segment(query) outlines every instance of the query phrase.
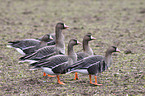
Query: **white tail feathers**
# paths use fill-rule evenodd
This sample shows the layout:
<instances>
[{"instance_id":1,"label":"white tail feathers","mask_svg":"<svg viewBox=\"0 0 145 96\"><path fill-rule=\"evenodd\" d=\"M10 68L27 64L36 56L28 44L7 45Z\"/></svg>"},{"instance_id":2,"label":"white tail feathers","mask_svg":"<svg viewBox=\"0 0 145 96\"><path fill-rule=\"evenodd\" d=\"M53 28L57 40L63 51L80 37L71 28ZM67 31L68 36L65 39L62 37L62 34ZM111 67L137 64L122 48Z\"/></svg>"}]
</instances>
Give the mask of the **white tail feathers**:
<instances>
[{"instance_id":1,"label":"white tail feathers","mask_svg":"<svg viewBox=\"0 0 145 96\"><path fill-rule=\"evenodd\" d=\"M10 45L5 46L9 48L15 48Z\"/></svg>"},{"instance_id":2,"label":"white tail feathers","mask_svg":"<svg viewBox=\"0 0 145 96\"><path fill-rule=\"evenodd\" d=\"M20 63L29 62L27 63L31 64L39 61L33 60L22 60L18 62Z\"/></svg>"}]
</instances>

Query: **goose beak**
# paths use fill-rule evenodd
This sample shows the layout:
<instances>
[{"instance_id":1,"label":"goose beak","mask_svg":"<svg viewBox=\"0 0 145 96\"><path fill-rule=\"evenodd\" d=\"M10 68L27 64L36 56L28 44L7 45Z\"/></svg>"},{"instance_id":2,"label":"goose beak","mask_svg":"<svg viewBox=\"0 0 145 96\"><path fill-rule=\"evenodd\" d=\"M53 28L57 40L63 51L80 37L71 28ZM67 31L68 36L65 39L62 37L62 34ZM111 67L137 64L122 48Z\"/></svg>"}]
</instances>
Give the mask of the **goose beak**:
<instances>
[{"instance_id":1,"label":"goose beak","mask_svg":"<svg viewBox=\"0 0 145 96\"><path fill-rule=\"evenodd\" d=\"M77 43L78 45L82 45L82 42L81 44L78 40Z\"/></svg>"},{"instance_id":2,"label":"goose beak","mask_svg":"<svg viewBox=\"0 0 145 96\"><path fill-rule=\"evenodd\" d=\"M117 47L116 52L121 52Z\"/></svg>"},{"instance_id":3,"label":"goose beak","mask_svg":"<svg viewBox=\"0 0 145 96\"><path fill-rule=\"evenodd\" d=\"M91 40L96 40L96 38L91 36Z\"/></svg>"},{"instance_id":4,"label":"goose beak","mask_svg":"<svg viewBox=\"0 0 145 96\"><path fill-rule=\"evenodd\" d=\"M70 27L64 24L64 28L67 29Z\"/></svg>"},{"instance_id":5,"label":"goose beak","mask_svg":"<svg viewBox=\"0 0 145 96\"><path fill-rule=\"evenodd\" d=\"M50 39L53 40L53 38L50 34Z\"/></svg>"}]
</instances>

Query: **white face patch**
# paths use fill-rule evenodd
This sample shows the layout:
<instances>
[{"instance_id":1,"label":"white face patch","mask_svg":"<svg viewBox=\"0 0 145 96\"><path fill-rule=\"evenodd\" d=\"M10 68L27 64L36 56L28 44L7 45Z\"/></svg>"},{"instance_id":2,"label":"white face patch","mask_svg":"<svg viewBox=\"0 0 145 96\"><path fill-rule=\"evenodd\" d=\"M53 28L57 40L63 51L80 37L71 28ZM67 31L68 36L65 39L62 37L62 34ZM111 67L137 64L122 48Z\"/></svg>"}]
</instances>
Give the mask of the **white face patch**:
<instances>
[{"instance_id":1,"label":"white face patch","mask_svg":"<svg viewBox=\"0 0 145 96\"><path fill-rule=\"evenodd\" d=\"M93 38L91 35L91 40Z\"/></svg>"},{"instance_id":2,"label":"white face patch","mask_svg":"<svg viewBox=\"0 0 145 96\"><path fill-rule=\"evenodd\" d=\"M49 38L52 40L53 40L53 36L52 38L51 34Z\"/></svg>"},{"instance_id":3,"label":"white face patch","mask_svg":"<svg viewBox=\"0 0 145 96\"><path fill-rule=\"evenodd\" d=\"M68 28L70 27L64 24L64 28Z\"/></svg>"},{"instance_id":4,"label":"white face patch","mask_svg":"<svg viewBox=\"0 0 145 96\"><path fill-rule=\"evenodd\" d=\"M64 24L64 28L66 26L65 22Z\"/></svg>"},{"instance_id":5,"label":"white face patch","mask_svg":"<svg viewBox=\"0 0 145 96\"><path fill-rule=\"evenodd\" d=\"M97 39L91 36L91 39L93 40Z\"/></svg>"},{"instance_id":6,"label":"white face patch","mask_svg":"<svg viewBox=\"0 0 145 96\"><path fill-rule=\"evenodd\" d=\"M78 41L77 40L77 44L81 44L80 45L82 44Z\"/></svg>"},{"instance_id":7,"label":"white face patch","mask_svg":"<svg viewBox=\"0 0 145 96\"><path fill-rule=\"evenodd\" d=\"M120 52L121 51L117 48L116 47L116 52Z\"/></svg>"}]
</instances>

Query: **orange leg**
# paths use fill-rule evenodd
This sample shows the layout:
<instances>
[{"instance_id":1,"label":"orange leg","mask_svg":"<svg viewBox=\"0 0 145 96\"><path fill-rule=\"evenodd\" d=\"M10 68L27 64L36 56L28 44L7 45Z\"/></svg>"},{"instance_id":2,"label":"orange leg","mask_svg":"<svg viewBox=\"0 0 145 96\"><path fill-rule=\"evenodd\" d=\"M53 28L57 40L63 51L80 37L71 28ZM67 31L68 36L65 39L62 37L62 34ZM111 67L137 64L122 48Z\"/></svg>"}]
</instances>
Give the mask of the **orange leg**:
<instances>
[{"instance_id":1,"label":"orange leg","mask_svg":"<svg viewBox=\"0 0 145 96\"><path fill-rule=\"evenodd\" d=\"M64 85L66 84L62 82L61 82L59 78L59 75L57 75L58 83Z\"/></svg>"},{"instance_id":2,"label":"orange leg","mask_svg":"<svg viewBox=\"0 0 145 96\"><path fill-rule=\"evenodd\" d=\"M46 73L44 71L43 76L46 76Z\"/></svg>"},{"instance_id":3,"label":"orange leg","mask_svg":"<svg viewBox=\"0 0 145 96\"><path fill-rule=\"evenodd\" d=\"M91 75L89 75L90 83L91 84L93 84L91 79Z\"/></svg>"},{"instance_id":4,"label":"orange leg","mask_svg":"<svg viewBox=\"0 0 145 96\"><path fill-rule=\"evenodd\" d=\"M97 76L95 76L95 83L92 84L97 85L99 86L103 84L98 84L97 81Z\"/></svg>"},{"instance_id":5,"label":"orange leg","mask_svg":"<svg viewBox=\"0 0 145 96\"><path fill-rule=\"evenodd\" d=\"M50 77L56 77L48 74L47 76Z\"/></svg>"},{"instance_id":6,"label":"orange leg","mask_svg":"<svg viewBox=\"0 0 145 96\"><path fill-rule=\"evenodd\" d=\"M75 76L74 80L78 80L79 79L77 73L78 72L75 72Z\"/></svg>"},{"instance_id":7,"label":"orange leg","mask_svg":"<svg viewBox=\"0 0 145 96\"><path fill-rule=\"evenodd\" d=\"M47 76L49 77L56 77L48 74ZM44 71L43 76L46 76L46 75L46 73Z\"/></svg>"}]
</instances>

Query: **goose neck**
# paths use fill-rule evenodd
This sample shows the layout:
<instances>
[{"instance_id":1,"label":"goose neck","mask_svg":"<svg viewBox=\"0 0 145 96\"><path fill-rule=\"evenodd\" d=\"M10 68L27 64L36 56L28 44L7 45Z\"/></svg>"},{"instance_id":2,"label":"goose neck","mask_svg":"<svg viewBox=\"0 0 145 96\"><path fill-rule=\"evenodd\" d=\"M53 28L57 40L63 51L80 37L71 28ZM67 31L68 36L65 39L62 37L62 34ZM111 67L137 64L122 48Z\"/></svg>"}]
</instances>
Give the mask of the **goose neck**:
<instances>
[{"instance_id":1,"label":"goose neck","mask_svg":"<svg viewBox=\"0 0 145 96\"><path fill-rule=\"evenodd\" d=\"M69 60L68 58L69 65L71 65L77 61L77 56L73 49L74 45L70 44L68 44L68 56Z\"/></svg>"},{"instance_id":2,"label":"goose neck","mask_svg":"<svg viewBox=\"0 0 145 96\"><path fill-rule=\"evenodd\" d=\"M110 67L112 63L112 53L108 52L106 52L105 57L105 63L107 63L107 66Z\"/></svg>"},{"instance_id":3,"label":"goose neck","mask_svg":"<svg viewBox=\"0 0 145 96\"><path fill-rule=\"evenodd\" d=\"M65 54L65 48L64 37L62 33L62 29L57 29L57 27L55 32L56 42L55 47L56 45L56 49L59 53L59 51L64 54Z\"/></svg>"},{"instance_id":4,"label":"goose neck","mask_svg":"<svg viewBox=\"0 0 145 96\"><path fill-rule=\"evenodd\" d=\"M63 30L59 29L56 28L55 35L56 39L56 43L57 45L60 41L61 43L64 38L63 33L62 35L62 31Z\"/></svg>"},{"instance_id":5,"label":"goose neck","mask_svg":"<svg viewBox=\"0 0 145 96\"><path fill-rule=\"evenodd\" d=\"M73 49L73 45L72 44L68 44L68 56L72 56L70 55L75 54L74 50Z\"/></svg>"},{"instance_id":6,"label":"goose neck","mask_svg":"<svg viewBox=\"0 0 145 96\"><path fill-rule=\"evenodd\" d=\"M83 51L88 54L91 55L93 55L93 52L89 45L89 41L85 40L83 40Z\"/></svg>"}]
</instances>

